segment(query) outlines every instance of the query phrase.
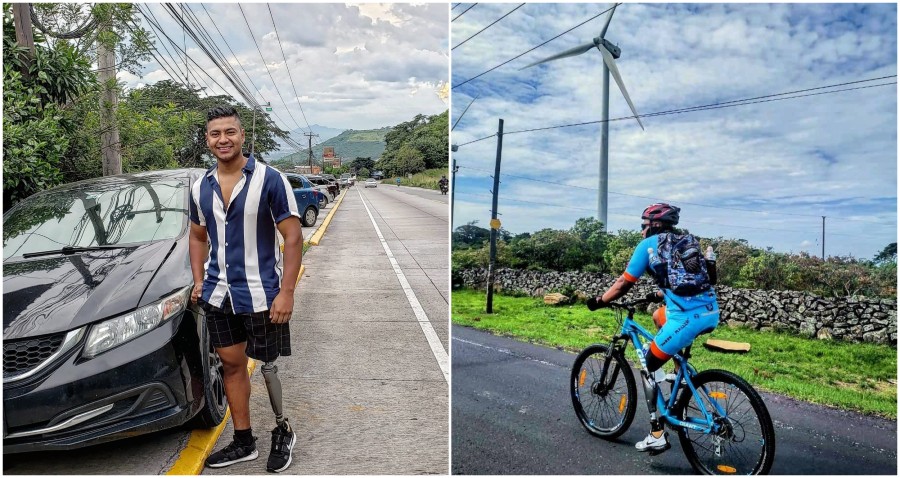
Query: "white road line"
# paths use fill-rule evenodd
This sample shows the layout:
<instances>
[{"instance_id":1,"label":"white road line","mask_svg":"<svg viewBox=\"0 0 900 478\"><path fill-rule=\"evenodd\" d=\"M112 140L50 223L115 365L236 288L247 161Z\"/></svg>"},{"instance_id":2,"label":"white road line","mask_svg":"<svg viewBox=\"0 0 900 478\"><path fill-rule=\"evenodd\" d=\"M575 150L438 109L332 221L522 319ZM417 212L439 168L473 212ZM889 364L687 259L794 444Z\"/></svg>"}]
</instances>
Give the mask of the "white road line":
<instances>
[{"instance_id":1,"label":"white road line","mask_svg":"<svg viewBox=\"0 0 900 478\"><path fill-rule=\"evenodd\" d=\"M409 303L426 338L448 385L450 377L450 368L448 355L409 283L382 234L359 189L357 191L377 234L382 245L390 261L394 271L405 293Z\"/></svg>"},{"instance_id":2,"label":"white road line","mask_svg":"<svg viewBox=\"0 0 900 478\"><path fill-rule=\"evenodd\" d=\"M484 348L508 355L534 362L555 367L562 367L561 365L534 358L529 356L514 353L508 349L494 347L470 341L455 337L452 337L453 341L461 342L467 344Z\"/></svg>"}]
</instances>

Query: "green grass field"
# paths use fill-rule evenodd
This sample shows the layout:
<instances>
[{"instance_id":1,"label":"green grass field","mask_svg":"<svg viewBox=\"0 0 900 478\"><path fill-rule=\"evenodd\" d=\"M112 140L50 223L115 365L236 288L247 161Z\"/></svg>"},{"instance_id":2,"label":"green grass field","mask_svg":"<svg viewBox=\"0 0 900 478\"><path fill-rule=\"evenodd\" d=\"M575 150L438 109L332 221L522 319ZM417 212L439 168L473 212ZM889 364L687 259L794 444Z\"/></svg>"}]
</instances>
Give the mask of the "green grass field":
<instances>
[{"instance_id":1,"label":"green grass field","mask_svg":"<svg viewBox=\"0 0 900 478\"><path fill-rule=\"evenodd\" d=\"M447 168L438 168L436 169L429 169L419 173L415 174L410 178L405 177L401 177L401 186L408 186L439 190L439 186L438 182L442 174L450 178ZM396 186L396 177L390 177L381 181L382 183Z\"/></svg>"},{"instance_id":2,"label":"green grass field","mask_svg":"<svg viewBox=\"0 0 900 478\"><path fill-rule=\"evenodd\" d=\"M729 370L747 379L756 388L815 403L897 419L897 350L889 346L808 339L788 334L732 328L722 325L711 334L702 336L696 341L691 362L698 370L717 368ZM606 343L618 329L613 310L606 309L590 313L583 304L567 306L548 306L539 298L494 295L493 314L485 314L485 295L484 291L456 290L452 297L452 320L454 324L472 327L534 343L577 352L589 344L597 342ZM712 338L751 343L751 352L744 354L713 352L699 345L708 338ZM636 321L649 330L655 330L650 316L637 314ZM636 361L633 349L629 347L629 360Z\"/></svg>"}]
</instances>

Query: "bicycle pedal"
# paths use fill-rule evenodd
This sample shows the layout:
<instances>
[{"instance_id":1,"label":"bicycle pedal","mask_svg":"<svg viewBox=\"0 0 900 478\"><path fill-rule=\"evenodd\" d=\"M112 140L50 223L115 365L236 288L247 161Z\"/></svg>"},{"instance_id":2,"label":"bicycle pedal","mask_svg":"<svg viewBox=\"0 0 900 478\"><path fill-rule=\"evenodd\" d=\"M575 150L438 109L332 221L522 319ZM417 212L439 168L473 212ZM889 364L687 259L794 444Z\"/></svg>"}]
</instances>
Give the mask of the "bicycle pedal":
<instances>
[{"instance_id":1,"label":"bicycle pedal","mask_svg":"<svg viewBox=\"0 0 900 478\"><path fill-rule=\"evenodd\" d=\"M651 456L655 456L663 453L671 448L671 444L667 442L665 446L665 447L657 449L649 449L647 453Z\"/></svg>"}]
</instances>

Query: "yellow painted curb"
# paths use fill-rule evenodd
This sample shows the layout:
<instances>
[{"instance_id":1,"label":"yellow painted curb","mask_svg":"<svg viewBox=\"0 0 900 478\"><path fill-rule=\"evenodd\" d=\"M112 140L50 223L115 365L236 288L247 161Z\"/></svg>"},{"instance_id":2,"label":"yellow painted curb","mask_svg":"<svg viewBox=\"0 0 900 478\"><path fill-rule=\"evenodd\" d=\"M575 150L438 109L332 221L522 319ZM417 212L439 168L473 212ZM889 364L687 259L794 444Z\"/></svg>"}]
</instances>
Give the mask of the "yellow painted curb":
<instances>
[{"instance_id":1,"label":"yellow painted curb","mask_svg":"<svg viewBox=\"0 0 900 478\"><path fill-rule=\"evenodd\" d=\"M312 245L316 246L318 245L333 217L338 207L342 202L345 196L348 192L349 188L344 190L337 202L334 205L329 213L326 217L322 224L313 235L308 242Z\"/></svg>"},{"instance_id":2,"label":"yellow painted curb","mask_svg":"<svg viewBox=\"0 0 900 478\"><path fill-rule=\"evenodd\" d=\"M230 407L226 412L224 419L217 427L210 429L198 429L193 431L186 446L180 453L178 458L173 465L166 473L168 475L199 475L203 468L205 459L210 455L217 441L227 424L230 418ZM252 376L256 364L256 360L250 359L248 366L248 373Z\"/></svg>"},{"instance_id":3,"label":"yellow painted curb","mask_svg":"<svg viewBox=\"0 0 900 478\"><path fill-rule=\"evenodd\" d=\"M302 276L305 271L305 265L301 264L301 265L297 278L297 282L296 280L295 286L298 284Z\"/></svg>"}]
</instances>

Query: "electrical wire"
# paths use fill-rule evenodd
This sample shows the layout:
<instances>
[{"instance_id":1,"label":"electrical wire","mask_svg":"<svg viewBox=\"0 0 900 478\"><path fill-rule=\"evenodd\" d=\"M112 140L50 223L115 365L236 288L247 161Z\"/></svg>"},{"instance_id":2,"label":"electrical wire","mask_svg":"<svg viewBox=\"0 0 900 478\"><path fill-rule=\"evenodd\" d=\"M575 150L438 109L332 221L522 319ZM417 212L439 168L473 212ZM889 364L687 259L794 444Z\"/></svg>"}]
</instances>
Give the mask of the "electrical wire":
<instances>
[{"instance_id":1,"label":"electrical wire","mask_svg":"<svg viewBox=\"0 0 900 478\"><path fill-rule=\"evenodd\" d=\"M473 38L486 30L506 17L520 8L526 4L522 3L493 22L461 42L455 46L451 48L451 51L462 45Z\"/></svg>"},{"instance_id":2,"label":"electrical wire","mask_svg":"<svg viewBox=\"0 0 900 478\"><path fill-rule=\"evenodd\" d=\"M479 3L473 3L473 4L461 13L451 20L451 22L452 22L464 15L467 12L476 6Z\"/></svg>"},{"instance_id":3,"label":"electrical wire","mask_svg":"<svg viewBox=\"0 0 900 478\"><path fill-rule=\"evenodd\" d=\"M896 77L896 75L856 81L777 94L713 104L682 108L641 115L642 118L695 112L771 102L828 94L844 92L897 84L897 82L892 82L849 88L799 95L803 92L873 81ZM504 136L508 135L549 130L597 124L603 124L604 120L597 120L559 125L504 132ZM459 147L488 139L497 135L493 134L485 137L457 145ZM606 120L609 122L627 120L637 118L633 115ZM796 95L779 98L772 98L776 96L792 95ZM769 98L764 100L752 101L759 98Z\"/></svg>"},{"instance_id":4,"label":"electrical wire","mask_svg":"<svg viewBox=\"0 0 900 478\"><path fill-rule=\"evenodd\" d=\"M478 78L503 66L548 43L572 31L597 18L615 8L619 4L615 4L614 6L609 8L561 33L538 45L504 62L490 69L453 86L450 89L454 89Z\"/></svg>"},{"instance_id":5,"label":"electrical wire","mask_svg":"<svg viewBox=\"0 0 900 478\"><path fill-rule=\"evenodd\" d=\"M310 133L312 133L311 127L305 115L302 105L299 101L300 96L297 92L288 64L278 32L270 5L268 3L267 5L275 32L278 43L281 50L282 54L292 87L299 107L304 120Z\"/></svg>"}]
</instances>

